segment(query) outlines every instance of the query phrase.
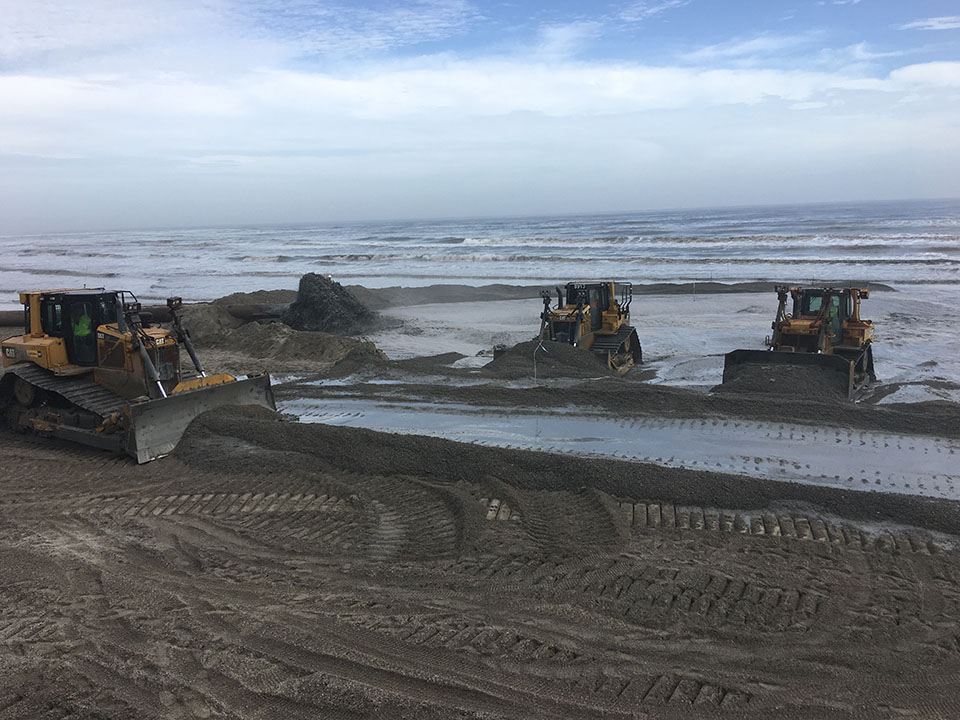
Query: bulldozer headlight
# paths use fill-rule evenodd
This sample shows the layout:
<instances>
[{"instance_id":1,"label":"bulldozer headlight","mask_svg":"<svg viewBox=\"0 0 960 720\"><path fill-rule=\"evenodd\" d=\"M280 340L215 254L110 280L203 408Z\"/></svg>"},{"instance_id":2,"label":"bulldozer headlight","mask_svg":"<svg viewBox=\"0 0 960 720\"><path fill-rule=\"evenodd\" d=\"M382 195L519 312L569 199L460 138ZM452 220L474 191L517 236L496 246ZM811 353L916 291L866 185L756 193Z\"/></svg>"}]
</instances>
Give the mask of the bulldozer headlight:
<instances>
[{"instance_id":1,"label":"bulldozer headlight","mask_svg":"<svg viewBox=\"0 0 960 720\"><path fill-rule=\"evenodd\" d=\"M16 358L16 349L12 347L3 347L3 355L8 358Z\"/></svg>"}]
</instances>

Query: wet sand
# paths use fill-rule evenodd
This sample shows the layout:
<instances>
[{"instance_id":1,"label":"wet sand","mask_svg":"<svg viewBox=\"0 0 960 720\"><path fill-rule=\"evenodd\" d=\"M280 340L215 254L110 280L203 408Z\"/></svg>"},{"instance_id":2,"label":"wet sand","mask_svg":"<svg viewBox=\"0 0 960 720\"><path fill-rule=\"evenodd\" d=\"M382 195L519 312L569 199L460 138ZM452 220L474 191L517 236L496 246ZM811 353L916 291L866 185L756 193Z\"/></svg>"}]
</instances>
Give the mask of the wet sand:
<instances>
[{"instance_id":1,"label":"wet sand","mask_svg":"<svg viewBox=\"0 0 960 720\"><path fill-rule=\"evenodd\" d=\"M672 466L663 458L621 460L487 446L356 427L293 422L261 411L228 409L199 417L172 456L143 466L93 450L8 432L0 435L5 492L0 507L0 604L0 718L66 717L623 718L660 717L816 718L954 717L960 714L960 502L906 492L892 493L783 480L774 465L750 476L729 470ZM557 352L535 384L519 364L484 369L465 342L441 357L388 359L359 341L265 327L225 335L200 348L212 370L256 361L288 376L275 387L281 405L306 400L328 410L340 402L346 414L383 401L409 410L462 408L491 417L555 417L583 411L626 434L681 425L699 440L738 424L788 425L788 452L801 453L827 430L842 439L823 461L840 462L880 434L913 441L913 453L953 447L960 435L954 403L854 405L812 397L790 400L649 384L673 367L666 351L646 370L615 379L583 358ZM479 316L498 328L497 302L405 308L401 327L377 331L415 347L434 328L437 339L456 326L465 338ZM728 305L710 305L697 321L709 328L744 296L731 293ZM678 319L675 335L692 355L697 341Z\"/></svg>"}]
</instances>

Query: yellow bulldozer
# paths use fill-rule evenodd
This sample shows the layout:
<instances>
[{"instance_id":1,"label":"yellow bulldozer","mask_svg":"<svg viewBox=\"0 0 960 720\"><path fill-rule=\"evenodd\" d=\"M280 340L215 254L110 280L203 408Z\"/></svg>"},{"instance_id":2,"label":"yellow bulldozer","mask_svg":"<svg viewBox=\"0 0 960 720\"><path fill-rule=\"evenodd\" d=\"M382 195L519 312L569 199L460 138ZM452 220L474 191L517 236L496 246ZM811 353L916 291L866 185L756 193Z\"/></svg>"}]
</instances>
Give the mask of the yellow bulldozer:
<instances>
[{"instance_id":1,"label":"yellow bulldozer","mask_svg":"<svg viewBox=\"0 0 960 720\"><path fill-rule=\"evenodd\" d=\"M876 380L872 347L874 336L873 322L860 318L860 302L869 297L869 289L816 287L777 286L778 310L772 325L773 335L766 338L767 350L735 350L725 355L723 383L733 381L747 365L787 365L815 367L836 371L846 385L848 398L853 398L866 383ZM788 300L792 301L791 311L786 310Z\"/></svg>"},{"instance_id":2,"label":"yellow bulldozer","mask_svg":"<svg viewBox=\"0 0 960 720\"><path fill-rule=\"evenodd\" d=\"M545 306L541 315L540 339L570 344L589 351L602 357L611 369L622 374L633 366L642 362L642 348L636 331L630 324L630 307L632 300L632 283L619 283L620 295L618 300L617 283L610 281L598 283L571 282L567 284L564 291L556 287L558 302L556 308L551 308L552 295L549 290L542 290L540 294Z\"/></svg>"},{"instance_id":3,"label":"yellow bulldozer","mask_svg":"<svg viewBox=\"0 0 960 720\"><path fill-rule=\"evenodd\" d=\"M24 310L24 334L3 340L0 347L4 372L0 380L0 410L14 429L54 436L128 454L141 463L165 456L176 446L189 423L203 411L224 405L257 405L276 410L268 374L241 379L225 374L207 374L183 323L183 308L181 298L167 299L170 327L161 327L130 292L84 288L19 293ZM181 369L180 350L185 349L193 363L193 377L185 377Z\"/></svg>"}]
</instances>

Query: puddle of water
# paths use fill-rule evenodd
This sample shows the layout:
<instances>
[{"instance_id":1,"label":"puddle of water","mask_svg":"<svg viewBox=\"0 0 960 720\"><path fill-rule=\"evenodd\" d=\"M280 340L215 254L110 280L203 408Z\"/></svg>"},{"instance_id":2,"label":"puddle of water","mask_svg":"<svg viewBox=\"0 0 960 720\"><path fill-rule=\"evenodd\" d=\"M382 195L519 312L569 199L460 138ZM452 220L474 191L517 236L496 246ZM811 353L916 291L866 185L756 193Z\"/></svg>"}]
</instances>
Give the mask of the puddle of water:
<instances>
[{"instance_id":1,"label":"puddle of water","mask_svg":"<svg viewBox=\"0 0 960 720\"><path fill-rule=\"evenodd\" d=\"M576 385L584 381L577 379L559 378L536 381L530 380L503 381L498 379L481 377L469 378L435 375L423 376L415 375L396 378L370 378L354 375L341 378L319 379L299 382L300 385L323 387L345 387L363 384L391 386L397 385L438 384L455 387L474 387L495 385L512 389L522 389L545 386L562 388ZM281 382L294 382L301 379L296 376L290 376L292 379Z\"/></svg>"},{"instance_id":2,"label":"puddle of water","mask_svg":"<svg viewBox=\"0 0 960 720\"><path fill-rule=\"evenodd\" d=\"M276 385L299 382L306 376L301 375L285 374L279 374L271 373L270 379L271 381L271 385Z\"/></svg>"},{"instance_id":3,"label":"puddle of water","mask_svg":"<svg viewBox=\"0 0 960 720\"><path fill-rule=\"evenodd\" d=\"M589 415L575 409L544 414L535 411L504 413L502 409L443 404L397 403L335 397L319 399L298 398L280 403L283 411L299 416L302 422L316 422L394 432L426 435L503 447L654 463L662 465L826 485L854 490L871 490L960 499L960 476L955 474L960 442L937 438L892 435L821 427L722 420L620 419Z\"/></svg>"},{"instance_id":4,"label":"puddle of water","mask_svg":"<svg viewBox=\"0 0 960 720\"><path fill-rule=\"evenodd\" d=\"M475 369L480 368L488 364L492 361L492 358L488 356L468 356L460 359L448 366L452 368L460 368Z\"/></svg>"}]
</instances>

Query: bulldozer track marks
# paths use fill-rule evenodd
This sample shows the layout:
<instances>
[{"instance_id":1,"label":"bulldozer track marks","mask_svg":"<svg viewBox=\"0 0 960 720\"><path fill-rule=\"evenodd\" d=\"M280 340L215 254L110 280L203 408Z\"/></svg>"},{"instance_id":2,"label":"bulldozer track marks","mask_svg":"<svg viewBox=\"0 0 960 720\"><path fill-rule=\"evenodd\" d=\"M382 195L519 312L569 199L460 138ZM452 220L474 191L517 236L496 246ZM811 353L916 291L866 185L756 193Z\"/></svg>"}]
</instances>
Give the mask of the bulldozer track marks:
<instances>
[{"instance_id":1,"label":"bulldozer track marks","mask_svg":"<svg viewBox=\"0 0 960 720\"><path fill-rule=\"evenodd\" d=\"M399 639L406 643L428 647L470 651L478 654L509 658L518 661L574 661L582 656L569 648L536 639L514 631L481 623L477 624L454 620L431 621L426 619L387 615L366 615L358 617L356 624Z\"/></svg>"},{"instance_id":2,"label":"bulldozer track marks","mask_svg":"<svg viewBox=\"0 0 960 720\"><path fill-rule=\"evenodd\" d=\"M387 560L402 554L438 557L449 555L459 544L458 530L448 507L422 487L416 485L407 489L391 489L389 493L390 504L375 500L362 501L319 492L217 492L138 496L120 495L78 497L40 502L8 503L6 511L85 516L105 516L120 520L198 518L224 522L251 532L281 539L284 545L308 543L324 544L343 540L357 546L367 546L374 560Z\"/></svg>"},{"instance_id":3,"label":"bulldozer track marks","mask_svg":"<svg viewBox=\"0 0 960 720\"><path fill-rule=\"evenodd\" d=\"M596 697L608 699L613 706L626 705L654 706L672 704L682 705L717 706L726 709L745 708L752 697L748 693L701 682L695 679L672 674L627 676L608 676L602 674L596 677L581 678L575 685L590 692Z\"/></svg>"},{"instance_id":4,"label":"bulldozer track marks","mask_svg":"<svg viewBox=\"0 0 960 720\"><path fill-rule=\"evenodd\" d=\"M805 587L780 587L752 580L748 581L696 568L665 568L638 562L630 558L598 557L569 562L563 560L515 555L462 560L443 569L473 577L486 583L506 583L531 586L540 597L572 599L595 610L620 617L628 622L644 624L653 618L696 617L705 622L735 622L761 626L776 630L809 625L830 600L824 594Z\"/></svg>"},{"instance_id":5,"label":"bulldozer track marks","mask_svg":"<svg viewBox=\"0 0 960 720\"><path fill-rule=\"evenodd\" d=\"M828 599L821 594L807 589L785 589L698 570L669 569L646 565L638 565L616 576L595 579L583 588L583 592L592 592L599 598L610 602L626 619L643 623L651 614L667 616L692 613L710 622L731 621L780 629L807 625L817 615Z\"/></svg>"},{"instance_id":6,"label":"bulldozer track marks","mask_svg":"<svg viewBox=\"0 0 960 720\"><path fill-rule=\"evenodd\" d=\"M64 639L62 627L46 615L35 615L11 619L7 617L0 621L0 645L8 645L24 643L58 642Z\"/></svg>"},{"instance_id":7,"label":"bulldozer track marks","mask_svg":"<svg viewBox=\"0 0 960 720\"><path fill-rule=\"evenodd\" d=\"M500 685L529 693L530 677L535 678L534 693L544 701L566 701L572 688L577 691L578 703L593 710L605 711L634 712L643 708L672 704L717 706L723 708L745 707L751 698L751 693L677 674L632 673L621 663L612 664L582 653L567 645L532 636L527 631L445 617L391 615L391 607L376 603L356 603L351 607L359 614L339 614L338 619L422 650L430 661L443 663L444 652L465 653L467 657L496 658ZM581 670L587 663L604 667L601 671L584 674ZM576 679L568 680L566 668L575 668ZM399 651L416 666L415 657ZM464 661L463 668L471 668L471 661ZM550 668L555 668L556 676L552 678Z\"/></svg>"},{"instance_id":8,"label":"bulldozer track marks","mask_svg":"<svg viewBox=\"0 0 960 720\"><path fill-rule=\"evenodd\" d=\"M375 498L372 503L376 509L377 525L374 530L370 550L373 560L385 560L401 557L443 557L451 555L459 546L462 540L452 509L440 496L435 489L415 481L402 482L381 480L370 491Z\"/></svg>"},{"instance_id":9,"label":"bulldozer track marks","mask_svg":"<svg viewBox=\"0 0 960 720\"><path fill-rule=\"evenodd\" d=\"M136 496L117 495L81 498L30 505L65 515L106 515L121 518L165 517L176 516L211 516L234 517L288 515L300 513L317 514L326 513L335 514L344 510L345 500L322 493L272 493L256 492L234 493L212 493L202 493Z\"/></svg>"},{"instance_id":10,"label":"bulldozer track marks","mask_svg":"<svg viewBox=\"0 0 960 720\"><path fill-rule=\"evenodd\" d=\"M803 717L807 707L824 708L851 688L882 701L928 708L926 715L952 717L960 652L960 569L948 538L920 531L879 529L804 512L774 513L622 500L591 490L530 490L492 474L475 482L374 475L278 464L260 476L252 464L232 473L193 467L180 455L142 468L102 454L36 445L15 440L0 453L13 469L12 490L0 508L0 559L7 559L0 595L0 719L112 717L454 717L768 717ZM51 476L50 492L31 492L38 471ZM71 476L58 479L55 468L69 455ZM135 482L116 472L117 463L136 468ZM849 644L833 653L833 639Z\"/></svg>"},{"instance_id":11,"label":"bulldozer track marks","mask_svg":"<svg viewBox=\"0 0 960 720\"><path fill-rule=\"evenodd\" d=\"M428 618L395 616L391 615L373 616L366 615L347 619L363 627L398 639L407 644L443 650L461 651L513 661L518 664L515 669L505 668L504 672L518 671L529 674L530 663L542 663L546 665L587 662L596 663L598 658L585 656L568 646L535 638L521 631L480 623L472 623L450 619L432 620ZM742 707L751 699L748 693L673 674L625 674L621 672L616 674L601 673L576 680L574 685L598 705L610 707L679 704L713 705L725 708Z\"/></svg>"},{"instance_id":12,"label":"bulldozer track marks","mask_svg":"<svg viewBox=\"0 0 960 720\"><path fill-rule=\"evenodd\" d=\"M579 493L560 492L520 493L517 498L522 527L532 540L542 547L554 550L564 548L592 548L596 550L612 550L618 546L620 538L615 518L611 516L609 509L594 491Z\"/></svg>"},{"instance_id":13,"label":"bulldozer track marks","mask_svg":"<svg viewBox=\"0 0 960 720\"><path fill-rule=\"evenodd\" d=\"M2 456L5 462L16 463L17 473L26 476L39 469L49 468L52 464L62 465L67 461L72 468L84 471L128 467L135 465L131 459L106 451L89 448L58 440L27 435L23 436L4 433Z\"/></svg>"},{"instance_id":14,"label":"bulldozer track marks","mask_svg":"<svg viewBox=\"0 0 960 720\"><path fill-rule=\"evenodd\" d=\"M657 530L696 530L759 537L774 537L821 543L825 545L868 552L935 554L945 551L940 545L914 534L871 532L848 524L838 525L820 518L786 513L760 513L750 514L688 506L676 506L670 503L635 503L620 500L619 507L627 523L636 531Z\"/></svg>"}]
</instances>

